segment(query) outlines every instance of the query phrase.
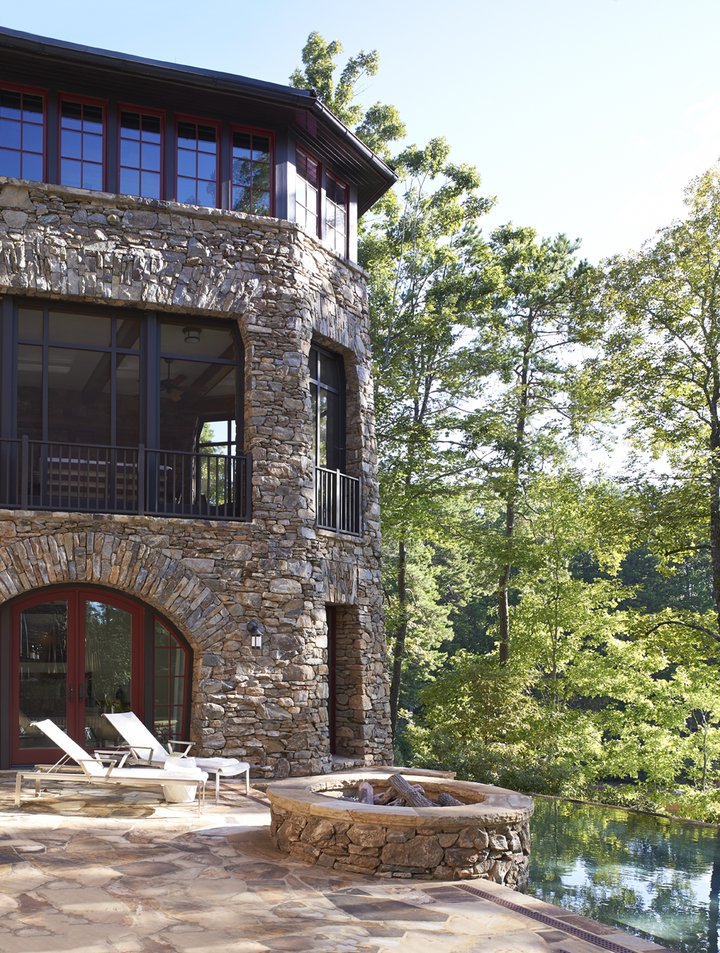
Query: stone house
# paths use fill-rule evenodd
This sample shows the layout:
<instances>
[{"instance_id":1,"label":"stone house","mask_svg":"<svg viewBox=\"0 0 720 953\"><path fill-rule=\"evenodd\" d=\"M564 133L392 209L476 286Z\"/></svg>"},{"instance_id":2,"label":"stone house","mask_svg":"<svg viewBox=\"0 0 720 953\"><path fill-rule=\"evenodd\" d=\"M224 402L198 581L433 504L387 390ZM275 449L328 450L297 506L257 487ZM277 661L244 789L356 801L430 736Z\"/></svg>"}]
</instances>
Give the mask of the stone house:
<instances>
[{"instance_id":1,"label":"stone house","mask_svg":"<svg viewBox=\"0 0 720 953\"><path fill-rule=\"evenodd\" d=\"M348 762L374 763L392 758L379 568L379 513L365 275L356 264L357 219L394 183L393 171L329 113L313 92L0 30L0 768L54 758L32 721L50 716L90 750L116 742L102 712L132 709L161 737L191 737L200 752L248 759L256 777L317 773Z\"/></svg>"}]
</instances>

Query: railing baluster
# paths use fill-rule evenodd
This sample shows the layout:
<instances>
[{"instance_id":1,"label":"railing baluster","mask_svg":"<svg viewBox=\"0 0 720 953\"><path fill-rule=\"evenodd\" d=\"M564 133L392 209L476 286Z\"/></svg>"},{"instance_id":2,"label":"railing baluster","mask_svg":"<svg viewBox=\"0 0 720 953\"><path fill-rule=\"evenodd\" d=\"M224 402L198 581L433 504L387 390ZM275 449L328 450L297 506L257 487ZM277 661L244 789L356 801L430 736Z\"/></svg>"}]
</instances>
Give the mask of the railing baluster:
<instances>
[{"instance_id":1,"label":"railing baluster","mask_svg":"<svg viewBox=\"0 0 720 953\"><path fill-rule=\"evenodd\" d=\"M23 435L21 445L21 475L20 500L22 508L27 508L30 484L29 463L29 456L30 452L29 439L27 435Z\"/></svg>"},{"instance_id":2,"label":"railing baluster","mask_svg":"<svg viewBox=\"0 0 720 953\"><path fill-rule=\"evenodd\" d=\"M141 515L198 517L250 520L252 504L252 456L248 454L201 454L196 451L149 450L142 444L135 448L49 442L22 437L0 440L0 507L48 510L64 509L85 512L133 513ZM318 469L318 523L337 523L340 492L337 487L338 475Z\"/></svg>"}]
</instances>

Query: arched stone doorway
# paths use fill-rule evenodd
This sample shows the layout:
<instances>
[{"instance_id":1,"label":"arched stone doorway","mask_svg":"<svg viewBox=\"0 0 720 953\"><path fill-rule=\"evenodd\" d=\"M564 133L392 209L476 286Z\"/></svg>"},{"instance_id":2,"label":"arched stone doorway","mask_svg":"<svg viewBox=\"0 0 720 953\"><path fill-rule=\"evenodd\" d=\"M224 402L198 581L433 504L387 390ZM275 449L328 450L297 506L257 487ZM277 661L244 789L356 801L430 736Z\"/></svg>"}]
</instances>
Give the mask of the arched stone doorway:
<instances>
[{"instance_id":1,"label":"arched stone doorway","mask_svg":"<svg viewBox=\"0 0 720 953\"><path fill-rule=\"evenodd\" d=\"M0 625L4 677L0 686L2 737L0 760L2 766L55 761L59 754L31 722L49 717L88 750L112 747L120 741L104 717L103 712L134 710L159 738L188 736L193 651L175 627L156 610L134 598L100 586L49 586L25 594L2 607Z\"/></svg>"}]
</instances>

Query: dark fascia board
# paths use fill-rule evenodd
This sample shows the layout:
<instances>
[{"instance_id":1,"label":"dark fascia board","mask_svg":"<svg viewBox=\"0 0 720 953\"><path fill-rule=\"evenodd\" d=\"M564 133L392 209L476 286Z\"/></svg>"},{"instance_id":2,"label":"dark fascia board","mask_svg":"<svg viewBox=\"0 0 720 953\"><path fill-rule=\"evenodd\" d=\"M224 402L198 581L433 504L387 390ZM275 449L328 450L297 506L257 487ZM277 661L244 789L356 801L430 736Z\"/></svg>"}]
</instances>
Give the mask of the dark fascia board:
<instances>
[{"instance_id":1,"label":"dark fascia board","mask_svg":"<svg viewBox=\"0 0 720 953\"><path fill-rule=\"evenodd\" d=\"M0 50L5 49L48 57L102 69L117 70L121 65L124 72L171 83L189 85L238 95L258 101L311 112L340 142L367 165L374 187L368 189L358 210L361 215L398 180L394 170L370 149L323 104L314 90L305 90L228 73L176 64L77 44L0 27Z\"/></svg>"}]
</instances>

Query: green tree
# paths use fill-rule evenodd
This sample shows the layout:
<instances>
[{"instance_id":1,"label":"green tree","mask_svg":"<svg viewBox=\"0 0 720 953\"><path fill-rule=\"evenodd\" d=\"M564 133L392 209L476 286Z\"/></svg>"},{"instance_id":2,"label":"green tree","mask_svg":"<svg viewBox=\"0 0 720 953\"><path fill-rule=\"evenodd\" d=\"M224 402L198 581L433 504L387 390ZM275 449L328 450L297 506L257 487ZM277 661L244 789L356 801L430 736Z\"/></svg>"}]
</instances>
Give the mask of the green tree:
<instances>
[{"instance_id":1,"label":"green tree","mask_svg":"<svg viewBox=\"0 0 720 953\"><path fill-rule=\"evenodd\" d=\"M691 183L686 193L687 218L664 229L637 254L612 260L608 269L604 305L615 317L608 339L604 365L599 364L610 383L610 391L631 414L633 435L670 471L654 481L656 488L653 549L668 563L683 561L692 552L709 551L715 619L709 628L703 620L680 612L658 623L680 626L697 633L710 630L720 640L720 168L714 167Z\"/></svg>"},{"instance_id":2,"label":"green tree","mask_svg":"<svg viewBox=\"0 0 720 953\"><path fill-rule=\"evenodd\" d=\"M411 146L398 157L401 201L387 205L368 227L361 241L361 260L370 273L370 301L374 354L384 540L393 557L386 561L386 589L392 593L395 607L388 629L392 660L391 683L391 714L396 724L409 631L411 598L408 582L410 554L419 551L415 542L437 540L440 529L445 539L459 509L450 502L463 496L462 476L473 466L461 434L480 383L475 331L486 297L477 279L477 268L487 252L473 225L491 203L479 195L480 179L475 169L451 163L446 141L437 138L423 148Z\"/></svg>"},{"instance_id":3,"label":"green tree","mask_svg":"<svg viewBox=\"0 0 720 953\"><path fill-rule=\"evenodd\" d=\"M379 70L379 57L377 51L366 52L362 51L349 58L342 69L338 68L337 59L343 50L342 44L336 40L329 42L316 32L311 32L302 51L303 68L295 68L290 77L291 86L314 89L323 103L332 111L335 116L351 129L374 151L385 158L390 156L391 144L404 137L405 128L395 107L377 102L365 110L358 100L358 84L365 77L373 77Z\"/></svg>"},{"instance_id":4,"label":"green tree","mask_svg":"<svg viewBox=\"0 0 720 953\"><path fill-rule=\"evenodd\" d=\"M498 621L497 634L501 661L507 662L511 653L510 609L513 580L520 556L517 541L518 521L526 518L526 498L534 478L562 462L569 437L587 422L590 405L576 388L580 352L597 338L600 324L587 306L595 275L586 263L576 258L577 245L561 234L553 239L539 239L533 229L508 225L496 230L490 238L488 259L480 276L492 298L492 312L483 317L480 343L484 353L487 396L475 414L470 436L475 444L486 446L486 478L483 488L484 506L491 520L498 519L490 534L494 542L493 579ZM497 517L492 516L496 506L500 511Z\"/></svg>"}]
</instances>

